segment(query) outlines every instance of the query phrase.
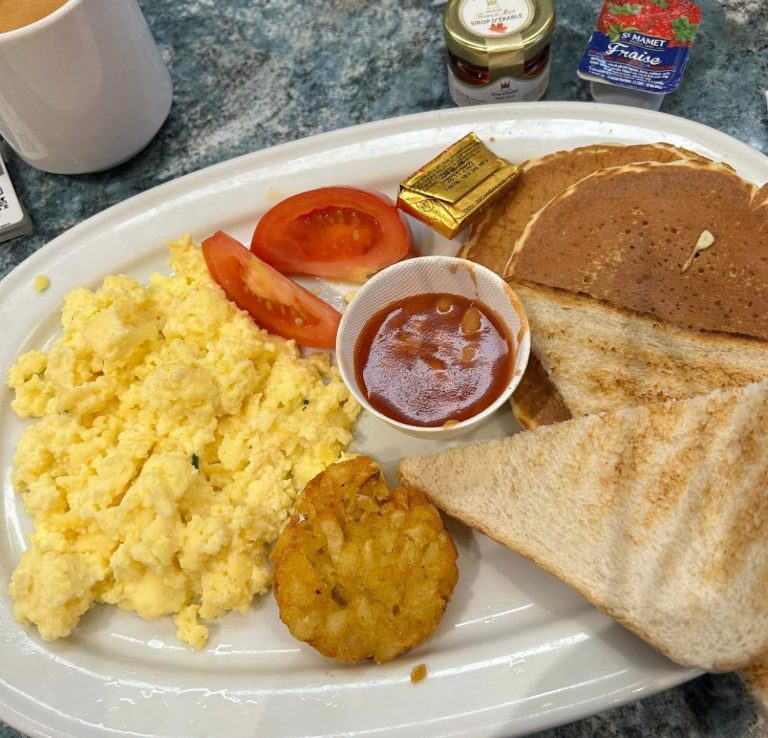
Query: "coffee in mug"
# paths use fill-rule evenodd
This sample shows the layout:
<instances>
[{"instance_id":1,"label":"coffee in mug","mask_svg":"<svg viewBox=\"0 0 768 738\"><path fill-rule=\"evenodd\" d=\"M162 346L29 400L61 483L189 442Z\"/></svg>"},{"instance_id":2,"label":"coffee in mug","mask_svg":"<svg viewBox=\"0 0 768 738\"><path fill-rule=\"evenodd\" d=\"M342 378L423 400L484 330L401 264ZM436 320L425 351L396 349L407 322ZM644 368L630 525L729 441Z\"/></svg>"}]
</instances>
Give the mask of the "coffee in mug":
<instances>
[{"instance_id":1,"label":"coffee in mug","mask_svg":"<svg viewBox=\"0 0 768 738\"><path fill-rule=\"evenodd\" d=\"M67 0L0 0L0 32L7 32L28 25L49 15L67 2Z\"/></svg>"}]
</instances>

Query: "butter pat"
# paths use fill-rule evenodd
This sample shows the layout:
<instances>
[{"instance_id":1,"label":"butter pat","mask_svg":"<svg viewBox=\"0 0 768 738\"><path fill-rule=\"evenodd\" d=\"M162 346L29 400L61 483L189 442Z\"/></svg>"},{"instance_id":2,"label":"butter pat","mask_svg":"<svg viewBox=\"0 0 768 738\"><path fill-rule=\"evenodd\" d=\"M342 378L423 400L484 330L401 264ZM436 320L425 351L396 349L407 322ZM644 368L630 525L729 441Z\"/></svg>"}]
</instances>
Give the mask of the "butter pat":
<instances>
[{"instance_id":1,"label":"butter pat","mask_svg":"<svg viewBox=\"0 0 768 738\"><path fill-rule=\"evenodd\" d=\"M490 205L513 187L521 174L520 169L492 153L474 133L470 133L402 182L397 201L397 206L415 218L423 222L447 238L453 238L481 214L484 208Z\"/></svg>"}]
</instances>

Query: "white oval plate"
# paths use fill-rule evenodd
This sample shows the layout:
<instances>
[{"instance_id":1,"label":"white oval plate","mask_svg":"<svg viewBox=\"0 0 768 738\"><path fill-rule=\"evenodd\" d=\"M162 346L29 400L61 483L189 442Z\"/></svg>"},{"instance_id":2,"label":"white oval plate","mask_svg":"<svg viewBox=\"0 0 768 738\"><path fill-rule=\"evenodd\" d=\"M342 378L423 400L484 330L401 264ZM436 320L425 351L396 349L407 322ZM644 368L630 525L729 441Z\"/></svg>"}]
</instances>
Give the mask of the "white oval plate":
<instances>
[{"instance_id":1,"label":"white oval plate","mask_svg":"<svg viewBox=\"0 0 768 738\"><path fill-rule=\"evenodd\" d=\"M6 583L21 553L30 524L9 482L13 448L23 426L10 411L11 392L0 390L0 719L34 736L254 737L339 736L512 736L566 722L677 684L695 675L667 661L537 567L482 536L452 524L460 552L460 582L436 635L416 650L386 665L338 665L292 639L278 618L271 596L258 600L247 615L230 614L213 627L208 649L198 653L179 644L170 618L153 623L102 605L86 615L71 638L49 644L14 621ZM572 103L537 103L441 111L374 123L310 138L241 157L184 177L123 202L68 231L31 256L0 283L0 374L4 378L19 352L46 345L55 334L63 295L77 285L97 286L106 274L120 272L142 277L165 266L164 241L187 231L201 239L220 227L247 241L259 214L283 196L322 185L352 184L396 194L398 181L472 129L498 153L518 162L559 149L605 141L635 143L664 140L731 163L743 177L761 184L768 178L768 159L724 134L679 118L629 108ZM359 422L356 446L380 459L391 478L401 455L438 449L437 443L409 438L367 415ZM415 230L422 253L453 253L457 247L419 226ZM516 431L510 412L505 412L465 441ZM429 678L415 686L408 680L411 668L422 662L428 666ZM49 291L37 295L32 280L43 272L52 279ZM346 288L338 285L332 292L337 300Z\"/></svg>"}]
</instances>

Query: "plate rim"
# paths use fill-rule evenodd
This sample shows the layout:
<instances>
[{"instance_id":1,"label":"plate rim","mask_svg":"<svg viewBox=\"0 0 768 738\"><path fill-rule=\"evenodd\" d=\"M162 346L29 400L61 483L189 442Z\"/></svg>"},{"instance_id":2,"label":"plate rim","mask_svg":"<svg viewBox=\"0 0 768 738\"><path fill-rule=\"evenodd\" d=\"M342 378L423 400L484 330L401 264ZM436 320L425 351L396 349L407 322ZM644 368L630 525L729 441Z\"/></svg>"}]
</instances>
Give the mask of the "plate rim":
<instances>
[{"instance_id":1,"label":"plate rim","mask_svg":"<svg viewBox=\"0 0 768 738\"><path fill-rule=\"evenodd\" d=\"M510 105L514 105L514 112L522 115L509 116L509 120L535 117L527 114L541 111L540 119L569 118L568 113L579 113L569 119L600 120L604 122L627 123L652 128L654 121L666 124L656 129L661 133L679 133L683 135L695 131L740 150L742 154L762 161L768 179L768 156L733 136L701 123L668 113L609 104L578 101L542 101L526 103L502 103L471 107L442 109L382 119L322 132L248 152L189 172L143 191L112 205L65 230L18 263L0 281L0 293L6 280L19 270L28 270L61 242L75 238L106 220L123 214L162 194L185 188L197 180L251 164L255 164L271 155L286 154L319 144L321 148L333 148L334 141L348 139L352 136L367 139L375 137L367 134L405 132L415 123L424 122L428 125L433 121L469 119L484 123L510 111ZM671 130L682 127L683 131Z\"/></svg>"}]
</instances>

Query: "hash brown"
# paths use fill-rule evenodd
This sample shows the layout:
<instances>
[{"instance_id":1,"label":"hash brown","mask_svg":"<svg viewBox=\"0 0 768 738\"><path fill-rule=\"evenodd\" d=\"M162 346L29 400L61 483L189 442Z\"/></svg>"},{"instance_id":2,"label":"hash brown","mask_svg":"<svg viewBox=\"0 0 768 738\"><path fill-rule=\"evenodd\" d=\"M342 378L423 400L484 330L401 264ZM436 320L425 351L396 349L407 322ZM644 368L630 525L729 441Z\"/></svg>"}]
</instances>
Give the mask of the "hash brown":
<instances>
[{"instance_id":1,"label":"hash brown","mask_svg":"<svg viewBox=\"0 0 768 738\"><path fill-rule=\"evenodd\" d=\"M309 482L297 500L296 511L278 540L270 557L274 565L273 589L281 618L293 636L326 655L346 662L370 658L377 662L387 661L427 639L437 627L458 578L457 551L437 511L420 492L388 486L379 466L369 457L361 456L332 465Z\"/></svg>"}]
</instances>

